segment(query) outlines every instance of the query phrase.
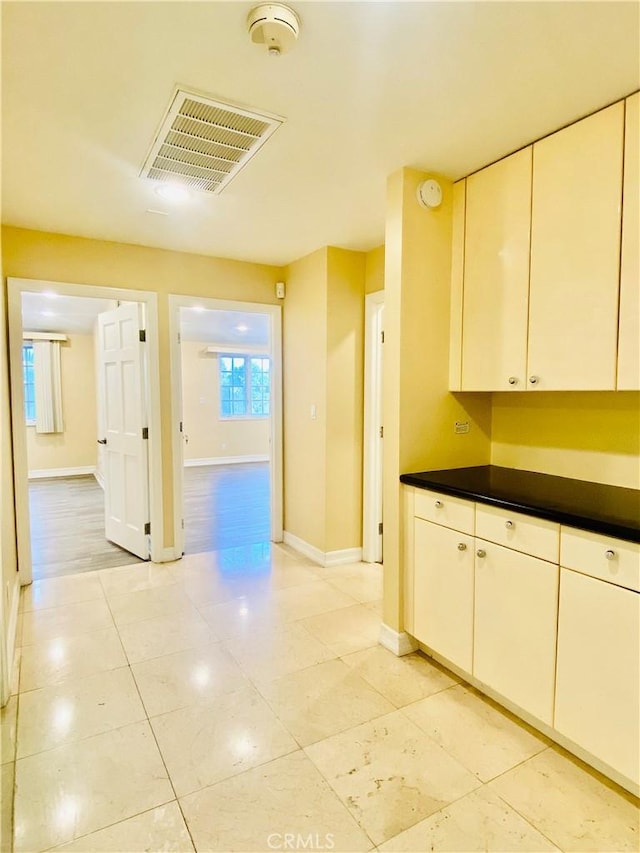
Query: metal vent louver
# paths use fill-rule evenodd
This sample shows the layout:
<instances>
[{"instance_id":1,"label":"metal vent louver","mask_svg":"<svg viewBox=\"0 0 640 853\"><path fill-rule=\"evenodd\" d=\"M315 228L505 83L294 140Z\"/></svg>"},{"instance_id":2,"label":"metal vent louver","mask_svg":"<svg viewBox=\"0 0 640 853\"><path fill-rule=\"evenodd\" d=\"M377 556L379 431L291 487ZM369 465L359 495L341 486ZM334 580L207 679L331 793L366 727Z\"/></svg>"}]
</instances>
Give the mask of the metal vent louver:
<instances>
[{"instance_id":1,"label":"metal vent louver","mask_svg":"<svg viewBox=\"0 0 640 853\"><path fill-rule=\"evenodd\" d=\"M162 182L176 182L196 190L217 194L221 192L283 122L279 117L258 113L178 89L142 168L141 176Z\"/></svg>"}]
</instances>

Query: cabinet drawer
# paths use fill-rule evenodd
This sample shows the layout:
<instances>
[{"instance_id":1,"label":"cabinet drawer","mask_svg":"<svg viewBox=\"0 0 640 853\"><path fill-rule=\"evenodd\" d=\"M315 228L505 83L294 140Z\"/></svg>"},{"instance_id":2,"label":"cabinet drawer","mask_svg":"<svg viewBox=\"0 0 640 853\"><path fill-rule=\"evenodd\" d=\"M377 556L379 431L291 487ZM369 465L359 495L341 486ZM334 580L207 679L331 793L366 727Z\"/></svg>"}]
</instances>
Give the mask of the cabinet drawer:
<instances>
[{"instance_id":1,"label":"cabinet drawer","mask_svg":"<svg viewBox=\"0 0 640 853\"><path fill-rule=\"evenodd\" d=\"M474 531L474 503L470 501L453 497L422 489L416 489L414 503L415 516L441 525L473 535Z\"/></svg>"},{"instance_id":2,"label":"cabinet drawer","mask_svg":"<svg viewBox=\"0 0 640 853\"><path fill-rule=\"evenodd\" d=\"M558 563L560 530L559 524L506 510L476 504L476 535L480 538L491 541L520 552L528 554L553 563Z\"/></svg>"},{"instance_id":3,"label":"cabinet drawer","mask_svg":"<svg viewBox=\"0 0 640 853\"><path fill-rule=\"evenodd\" d=\"M560 558L561 565L587 575L636 591L640 591L640 544L625 541L572 528L562 527Z\"/></svg>"}]
</instances>

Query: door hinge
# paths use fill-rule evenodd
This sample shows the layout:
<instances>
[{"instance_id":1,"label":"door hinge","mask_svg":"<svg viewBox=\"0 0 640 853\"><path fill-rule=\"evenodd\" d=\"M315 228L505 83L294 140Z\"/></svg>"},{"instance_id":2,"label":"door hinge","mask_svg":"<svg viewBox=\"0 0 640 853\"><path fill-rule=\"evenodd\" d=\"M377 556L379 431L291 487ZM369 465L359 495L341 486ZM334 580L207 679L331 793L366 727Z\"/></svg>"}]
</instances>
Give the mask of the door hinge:
<instances>
[{"instance_id":1,"label":"door hinge","mask_svg":"<svg viewBox=\"0 0 640 853\"><path fill-rule=\"evenodd\" d=\"M146 330L142 329L140 330L139 331L139 341L142 342L146 342Z\"/></svg>"},{"instance_id":2,"label":"door hinge","mask_svg":"<svg viewBox=\"0 0 640 853\"><path fill-rule=\"evenodd\" d=\"M385 340L385 332L383 331L381 331L381 343L384 344Z\"/></svg>"},{"instance_id":3,"label":"door hinge","mask_svg":"<svg viewBox=\"0 0 640 853\"><path fill-rule=\"evenodd\" d=\"M148 523L145 523L144 530L145 535L150 535L151 531L151 526L150 522L146 522Z\"/></svg>"},{"instance_id":4,"label":"door hinge","mask_svg":"<svg viewBox=\"0 0 640 853\"><path fill-rule=\"evenodd\" d=\"M378 533L379 535L383 535L383 524L381 521L378 525Z\"/></svg>"},{"instance_id":5,"label":"door hinge","mask_svg":"<svg viewBox=\"0 0 640 853\"><path fill-rule=\"evenodd\" d=\"M382 426L380 426L379 431L379 437L382 438L384 437L384 427Z\"/></svg>"},{"instance_id":6,"label":"door hinge","mask_svg":"<svg viewBox=\"0 0 640 853\"><path fill-rule=\"evenodd\" d=\"M149 435L149 432L148 427L143 427L142 430L142 438L144 439L148 439Z\"/></svg>"}]
</instances>

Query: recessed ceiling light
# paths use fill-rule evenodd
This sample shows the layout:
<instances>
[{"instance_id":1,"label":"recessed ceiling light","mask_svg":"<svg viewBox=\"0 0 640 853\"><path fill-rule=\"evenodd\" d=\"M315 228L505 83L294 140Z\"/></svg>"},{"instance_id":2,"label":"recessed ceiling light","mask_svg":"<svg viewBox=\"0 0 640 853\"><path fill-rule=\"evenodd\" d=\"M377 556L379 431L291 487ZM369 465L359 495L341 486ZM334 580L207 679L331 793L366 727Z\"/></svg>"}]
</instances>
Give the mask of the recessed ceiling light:
<instances>
[{"instance_id":1,"label":"recessed ceiling light","mask_svg":"<svg viewBox=\"0 0 640 853\"><path fill-rule=\"evenodd\" d=\"M163 183L155 187L155 192L162 198L168 201L179 203L186 201L190 196L189 191L184 187L175 183Z\"/></svg>"}]
</instances>

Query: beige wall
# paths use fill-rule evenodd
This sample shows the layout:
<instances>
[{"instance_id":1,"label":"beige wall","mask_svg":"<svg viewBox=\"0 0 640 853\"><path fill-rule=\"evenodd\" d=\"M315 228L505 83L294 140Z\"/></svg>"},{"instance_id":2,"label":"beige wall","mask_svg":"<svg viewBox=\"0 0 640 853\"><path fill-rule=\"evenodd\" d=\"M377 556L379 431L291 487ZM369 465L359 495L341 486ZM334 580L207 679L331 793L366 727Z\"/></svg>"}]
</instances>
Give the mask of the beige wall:
<instances>
[{"instance_id":1,"label":"beige wall","mask_svg":"<svg viewBox=\"0 0 640 853\"><path fill-rule=\"evenodd\" d=\"M8 339L6 321L6 286L0 270L0 276L2 284L0 292L0 564L0 576L2 581L0 608L2 647L10 650L13 646L13 637L9 636L11 606L18 587L13 481L8 365ZM3 660L0 664L2 668L6 666L10 673L11 661ZM0 695L0 705L7 698ZM0 266L2 263L2 256L0 248ZM0 655L4 655L1 648Z\"/></svg>"},{"instance_id":2,"label":"beige wall","mask_svg":"<svg viewBox=\"0 0 640 853\"><path fill-rule=\"evenodd\" d=\"M385 239L385 337L383 379L383 408L385 435L384 466L384 622L396 631L403 628L402 523L399 475L404 472L489 463L490 456L491 403L489 395L455 394L448 393L449 330L452 217L452 183L438 176L443 189L443 204L433 211L421 208L415 198L418 183L432 176L410 169L403 169L390 176L387 187L387 215ZM455 435L454 424L459 420L469 421L470 431L465 435Z\"/></svg>"},{"instance_id":3,"label":"beige wall","mask_svg":"<svg viewBox=\"0 0 640 853\"><path fill-rule=\"evenodd\" d=\"M75 334L69 335L67 341L61 343L61 379L64 431L60 433L46 434L37 434L34 426L27 426L27 451L29 471L48 469L96 466L97 458L97 444L96 405L97 393L93 335Z\"/></svg>"},{"instance_id":4,"label":"beige wall","mask_svg":"<svg viewBox=\"0 0 640 853\"><path fill-rule=\"evenodd\" d=\"M284 381L285 501L284 526L286 531L324 552L361 547L362 541L362 446L364 286L365 256L361 253L326 247L291 264L287 270L287 297L284 315ZM316 418L311 417L311 406L316 408Z\"/></svg>"},{"instance_id":5,"label":"beige wall","mask_svg":"<svg viewBox=\"0 0 640 853\"><path fill-rule=\"evenodd\" d=\"M159 316L161 425L161 438L163 473L163 503L164 547L171 547L174 541L173 520L173 473L171 435L171 396L168 297L169 293L276 304L275 282L282 279L282 268L126 244L6 227L2 228L5 276L97 285L155 292L159 295L158 311Z\"/></svg>"},{"instance_id":6,"label":"beige wall","mask_svg":"<svg viewBox=\"0 0 640 853\"><path fill-rule=\"evenodd\" d=\"M364 308L365 254L329 247L327 259L327 321L326 344L327 370L326 496L326 521L325 552L362 546L362 503Z\"/></svg>"},{"instance_id":7,"label":"beige wall","mask_svg":"<svg viewBox=\"0 0 640 853\"><path fill-rule=\"evenodd\" d=\"M379 291L384 289L385 250L384 244L366 253L365 260L365 293L367 294Z\"/></svg>"},{"instance_id":8,"label":"beige wall","mask_svg":"<svg viewBox=\"0 0 640 853\"><path fill-rule=\"evenodd\" d=\"M284 530L325 552L326 440L327 433L326 414L327 368L326 335L327 311L327 249L323 248L291 264L286 271L287 293L283 320L284 452ZM316 406L316 419L311 418L311 405Z\"/></svg>"},{"instance_id":9,"label":"beige wall","mask_svg":"<svg viewBox=\"0 0 640 853\"><path fill-rule=\"evenodd\" d=\"M184 460L261 455L269 455L270 418L220 419L219 368L218 354L207 352L208 343L187 341L181 344L182 362L182 392L184 432L188 439L184 446Z\"/></svg>"},{"instance_id":10,"label":"beige wall","mask_svg":"<svg viewBox=\"0 0 640 853\"><path fill-rule=\"evenodd\" d=\"M636 392L593 392L541 393L493 394L491 460L493 464L627 487L640 488L640 395Z\"/></svg>"}]
</instances>

